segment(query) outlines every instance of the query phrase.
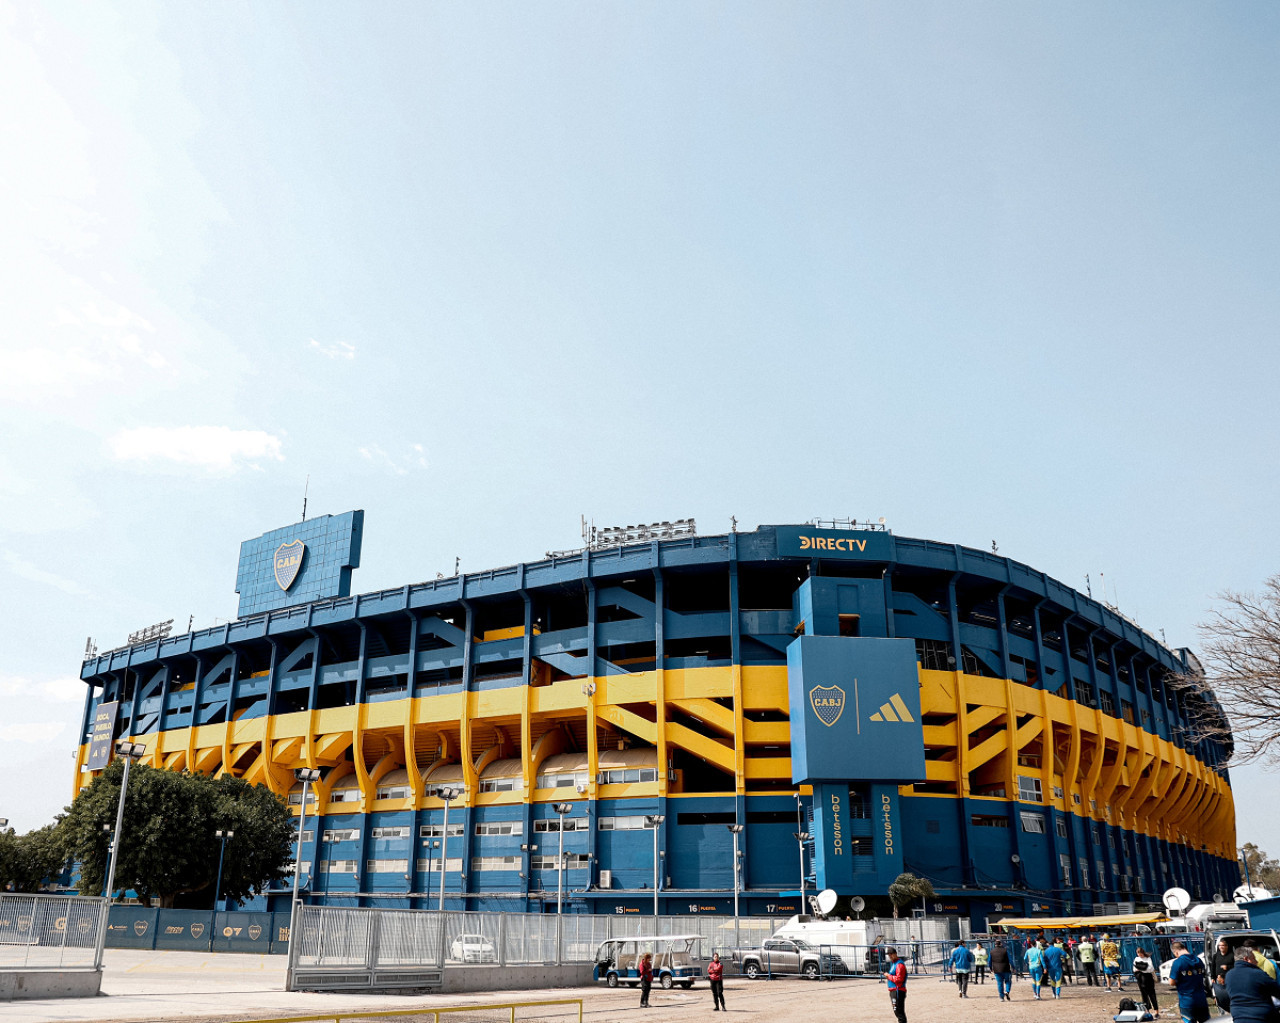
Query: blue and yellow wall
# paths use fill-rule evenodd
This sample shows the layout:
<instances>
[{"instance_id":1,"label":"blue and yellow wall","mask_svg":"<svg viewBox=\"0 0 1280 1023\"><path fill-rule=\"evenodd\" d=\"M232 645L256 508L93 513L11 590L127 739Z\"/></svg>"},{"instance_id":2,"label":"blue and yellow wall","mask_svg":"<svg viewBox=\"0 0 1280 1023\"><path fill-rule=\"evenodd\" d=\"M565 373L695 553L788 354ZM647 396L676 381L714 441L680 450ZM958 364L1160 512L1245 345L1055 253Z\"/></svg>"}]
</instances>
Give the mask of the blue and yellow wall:
<instances>
[{"instance_id":1,"label":"blue and yellow wall","mask_svg":"<svg viewBox=\"0 0 1280 1023\"><path fill-rule=\"evenodd\" d=\"M556 902L559 802L572 803L563 837L567 905L591 912L652 912L655 875L663 912L724 912L733 906L732 836L726 824L741 824L743 913L795 913L800 869L796 831L809 833L805 882L848 894L883 895L886 877L904 868L932 878L942 911L972 914L1083 911L1101 902L1152 901L1174 883L1205 897L1235 888L1233 804L1225 764L1230 751L1215 701L1178 681L1191 665L1124 617L1024 565L976 550L874 532L789 526L591 551L375 593L313 602L102 656L84 663L87 692L76 788L92 777L84 768L90 724L98 702L121 701L116 735L147 743L147 761L162 768L235 773L300 802L294 767L321 768L301 849L310 897L352 903L435 905L445 805L434 792L445 783L466 791L449 809L447 906L532 910ZM910 639L915 648L922 774L793 780L789 649L798 637ZM660 815L655 872L653 814Z\"/></svg>"}]
</instances>

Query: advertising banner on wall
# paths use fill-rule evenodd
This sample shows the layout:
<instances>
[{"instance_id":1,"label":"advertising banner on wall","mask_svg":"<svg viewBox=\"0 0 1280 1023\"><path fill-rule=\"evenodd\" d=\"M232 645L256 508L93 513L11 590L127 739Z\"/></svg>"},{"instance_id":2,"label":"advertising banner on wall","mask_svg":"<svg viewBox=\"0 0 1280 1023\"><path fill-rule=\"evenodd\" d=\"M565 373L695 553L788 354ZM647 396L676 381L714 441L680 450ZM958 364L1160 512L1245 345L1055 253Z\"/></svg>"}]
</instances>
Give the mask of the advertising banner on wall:
<instances>
[{"instance_id":1,"label":"advertising banner on wall","mask_svg":"<svg viewBox=\"0 0 1280 1023\"><path fill-rule=\"evenodd\" d=\"M96 711L92 728L86 765L89 770L100 770L110 764L116 719L119 705L118 701L100 704Z\"/></svg>"}]
</instances>

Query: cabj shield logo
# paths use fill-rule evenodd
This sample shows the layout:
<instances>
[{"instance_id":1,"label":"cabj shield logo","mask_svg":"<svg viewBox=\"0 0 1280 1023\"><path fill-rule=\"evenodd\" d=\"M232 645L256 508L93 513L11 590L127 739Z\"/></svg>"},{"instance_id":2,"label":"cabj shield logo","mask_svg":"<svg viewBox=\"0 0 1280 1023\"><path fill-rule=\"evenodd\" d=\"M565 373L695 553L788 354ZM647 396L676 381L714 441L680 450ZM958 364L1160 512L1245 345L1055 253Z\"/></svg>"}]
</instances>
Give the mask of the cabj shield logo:
<instances>
[{"instance_id":1,"label":"cabj shield logo","mask_svg":"<svg viewBox=\"0 0 1280 1023\"><path fill-rule=\"evenodd\" d=\"M289 543L281 544L276 550L273 557L274 572L276 580L282 590L288 591L295 581L299 573L306 547L302 541L296 540Z\"/></svg>"},{"instance_id":2,"label":"cabj shield logo","mask_svg":"<svg viewBox=\"0 0 1280 1023\"><path fill-rule=\"evenodd\" d=\"M814 686L808 694L815 714L823 724L829 727L834 725L839 719L845 706L846 696L844 690L837 686Z\"/></svg>"},{"instance_id":3,"label":"cabj shield logo","mask_svg":"<svg viewBox=\"0 0 1280 1023\"><path fill-rule=\"evenodd\" d=\"M248 931L249 938L254 941L256 941L261 937L262 929L259 924L254 923L249 926Z\"/></svg>"}]
</instances>

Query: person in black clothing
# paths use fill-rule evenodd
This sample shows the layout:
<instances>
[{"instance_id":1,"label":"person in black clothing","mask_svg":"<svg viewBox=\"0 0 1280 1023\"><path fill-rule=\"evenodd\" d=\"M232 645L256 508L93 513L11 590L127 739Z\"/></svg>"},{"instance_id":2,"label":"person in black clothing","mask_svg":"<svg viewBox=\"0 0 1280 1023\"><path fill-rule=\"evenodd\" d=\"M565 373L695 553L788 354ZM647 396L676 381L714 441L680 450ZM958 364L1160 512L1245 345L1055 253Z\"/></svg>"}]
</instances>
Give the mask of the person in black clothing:
<instances>
[{"instance_id":1,"label":"person in black clothing","mask_svg":"<svg viewBox=\"0 0 1280 1023\"><path fill-rule=\"evenodd\" d=\"M1230 1012L1230 1000L1226 987L1226 976L1235 963L1235 956L1225 939L1220 939L1214 951L1209 958L1209 974L1216 1003L1225 1012Z\"/></svg>"},{"instance_id":2,"label":"person in black clothing","mask_svg":"<svg viewBox=\"0 0 1280 1023\"><path fill-rule=\"evenodd\" d=\"M1009 953L1004 941L997 939L994 944L990 954L990 967L996 982L998 995L1000 1000L1010 1000L1012 976Z\"/></svg>"},{"instance_id":3,"label":"person in black clothing","mask_svg":"<svg viewBox=\"0 0 1280 1023\"><path fill-rule=\"evenodd\" d=\"M1272 998L1280 998L1280 986L1258 967L1250 951L1242 948L1236 955L1236 960L1230 971L1226 973L1226 989L1230 1000L1233 1023L1280 1023L1280 1013L1272 1002Z\"/></svg>"},{"instance_id":4,"label":"person in black clothing","mask_svg":"<svg viewBox=\"0 0 1280 1023\"><path fill-rule=\"evenodd\" d=\"M1156 973L1158 966L1153 962L1145 949L1141 947L1137 949L1132 962L1132 970L1144 1003L1149 1010L1158 1014L1159 1008L1156 992Z\"/></svg>"}]
</instances>

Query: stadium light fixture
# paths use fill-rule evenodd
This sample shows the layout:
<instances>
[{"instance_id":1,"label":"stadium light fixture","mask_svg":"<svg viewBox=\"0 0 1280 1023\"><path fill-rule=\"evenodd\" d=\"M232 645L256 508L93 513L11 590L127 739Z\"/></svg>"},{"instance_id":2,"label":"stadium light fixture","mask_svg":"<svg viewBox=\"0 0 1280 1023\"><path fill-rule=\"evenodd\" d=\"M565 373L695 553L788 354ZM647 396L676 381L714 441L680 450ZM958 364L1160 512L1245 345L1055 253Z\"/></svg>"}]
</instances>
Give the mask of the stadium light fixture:
<instances>
[{"instance_id":1,"label":"stadium light fixture","mask_svg":"<svg viewBox=\"0 0 1280 1023\"><path fill-rule=\"evenodd\" d=\"M110 899L114 888L114 881L119 853L121 847L124 810L130 769L133 761L141 759L145 754L147 747L143 744L126 741L116 743L116 751L124 760L124 766L117 806L117 813L113 840L111 844L105 897L108 902L108 910L102 914L95 950L95 968L100 968L102 963ZM104 832L108 826L103 825Z\"/></svg>"},{"instance_id":2,"label":"stadium light fixture","mask_svg":"<svg viewBox=\"0 0 1280 1023\"><path fill-rule=\"evenodd\" d=\"M220 892L224 859L225 855L226 841L234 837L234 830L226 829L219 829L215 831L215 838L219 839L221 844L217 880L215 891L215 897L214 908L216 912L220 899Z\"/></svg>"},{"instance_id":3,"label":"stadium light fixture","mask_svg":"<svg viewBox=\"0 0 1280 1023\"><path fill-rule=\"evenodd\" d=\"M559 846L557 864L557 914L562 913L564 865L564 828L565 816L572 811L572 803L558 803L553 806L554 811L559 815Z\"/></svg>"},{"instance_id":4,"label":"stadium light fixture","mask_svg":"<svg viewBox=\"0 0 1280 1023\"><path fill-rule=\"evenodd\" d=\"M744 826L740 824L726 825L732 836L733 850L734 909L735 922L739 916L740 871L739 864L740 855L739 850L739 835L744 831Z\"/></svg>"},{"instance_id":5,"label":"stadium light fixture","mask_svg":"<svg viewBox=\"0 0 1280 1023\"><path fill-rule=\"evenodd\" d=\"M317 769L309 768L297 768L294 772L296 779L302 783L301 805L297 833L297 841L290 922L290 939L292 943L296 933L300 878L303 848L305 818L310 785L319 781L321 772ZM292 981L292 973L290 968L287 979L287 989L291 989Z\"/></svg>"},{"instance_id":6,"label":"stadium light fixture","mask_svg":"<svg viewBox=\"0 0 1280 1023\"><path fill-rule=\"evenodd\" d=\"M653 881L654 891L654 909L655 923L659 910L659 884L660 858L658 846L659 830L665 819L665 815L645 815L646 826L653 830L654 854L654 877Z\"/></svg>"},{"instance_id":7,"label":"stadium light fixture","mask_svg":"<svg viewBox=\"0 0 1280 1023\"><path fill-rule=\"evenodd\" d=\"M448 829L448 819L451 802L463 794L461 789L445 786L436 791L438 796L444 803L444 811L442 835L441 860L441 878L439 896L439 911L444 912L445 887L447 872L447 849Z\"/></svg>"},{"instance_id":8,"label":"stadium light fixture","mask_svg":"<svg viewBox=\"0 0 1280 1023\"><path fill-rule=\"evenodd\" d=\"M793 833L798 842L800 865L800 908L799 910L802 915L805 913L805 889L806 883L804 849L805 843L811 839L811 834L804 830Z\"/></svg>"},{"instance_id":9,"label":"stadium light fixture","mask_svg":"<svg viewBox=\"0 0 1280 1023\"><path fill-rule=\"evenodd\" d=\"M3 828L7 827L9 822L7 818L0 818L0 828Z\"/></svg>"}]
</instances>

